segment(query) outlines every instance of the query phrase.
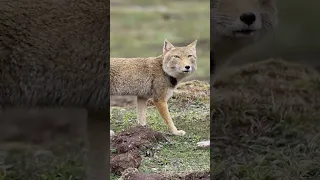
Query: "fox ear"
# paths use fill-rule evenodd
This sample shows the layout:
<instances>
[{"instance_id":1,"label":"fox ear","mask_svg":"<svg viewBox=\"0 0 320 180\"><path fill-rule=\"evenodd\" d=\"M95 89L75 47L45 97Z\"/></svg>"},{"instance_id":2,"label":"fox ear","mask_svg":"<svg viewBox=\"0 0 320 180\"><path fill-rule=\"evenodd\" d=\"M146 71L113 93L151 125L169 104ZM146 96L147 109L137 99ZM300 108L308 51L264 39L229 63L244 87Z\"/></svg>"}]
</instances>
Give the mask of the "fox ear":
<instances>
[{"instance_id":1,"label":"fox ear","mask_svg":"<svg viewBox=\"0 0 320 180\"><path fill-rule=\"evenodd\" d=\"M169 51L173 48L175 47L166 39L165 39L163 47L163 54L167 53Z\"/></svg>"},{"instance_id":2,"label":"fox ear","mask_svg":"<svg viewBox=\"0 0 320 180\"><path fill-rule=\"evenodd\" d=\"M195 51L196 48L197 40L194 41L186 47L189 47L187 48L194 49Z\"/></svg>"}]
</instances>

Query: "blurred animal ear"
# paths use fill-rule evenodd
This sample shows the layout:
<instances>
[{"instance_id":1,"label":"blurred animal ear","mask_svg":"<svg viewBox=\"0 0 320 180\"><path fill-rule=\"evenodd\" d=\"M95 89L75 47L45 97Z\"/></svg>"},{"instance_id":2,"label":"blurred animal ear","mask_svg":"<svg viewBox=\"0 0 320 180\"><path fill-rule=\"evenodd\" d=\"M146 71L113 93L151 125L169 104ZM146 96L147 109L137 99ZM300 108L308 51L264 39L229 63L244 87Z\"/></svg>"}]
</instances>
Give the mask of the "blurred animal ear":
<instances>
[{"instance_id":1,"label":"blurred animal ear","mask_svg":"<svg viewBox=\"0 0 320 180\"><path fill-rule=\"evenodd\" d=\"M163 54L165 54L169 51L175 47L166 39L165 39L163 47Z\"/></svg>"},{"instance_id":2,"label":"blurred animal ear","mask_svg":"<svg viewBox=\"0 0 320 180\"><path fill-rule=\"evenodd\" d=\"M193 50L197 50L196 49L197 40L193 41L191 44L190 43L187 47Z\"/></svg>"}]
</instances>

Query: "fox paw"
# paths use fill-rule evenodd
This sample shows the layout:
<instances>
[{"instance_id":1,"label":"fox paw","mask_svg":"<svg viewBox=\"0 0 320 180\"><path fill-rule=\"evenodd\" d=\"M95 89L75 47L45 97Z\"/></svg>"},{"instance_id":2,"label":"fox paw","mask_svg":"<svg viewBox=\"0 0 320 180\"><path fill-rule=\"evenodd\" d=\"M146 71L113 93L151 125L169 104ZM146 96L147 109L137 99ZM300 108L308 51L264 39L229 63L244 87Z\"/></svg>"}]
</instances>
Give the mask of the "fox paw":
<instances>
[{"instance_id":1,"label":"fox paw","mask_svg":"<svg viewBox=\"0 0 320 180\"><path fill-rule=\"evenodd\" d=\"M180 136L184 136L186 133L186 132L182 130L179 130L172 132L172 134Z\"/></svg>"}]
</instances>

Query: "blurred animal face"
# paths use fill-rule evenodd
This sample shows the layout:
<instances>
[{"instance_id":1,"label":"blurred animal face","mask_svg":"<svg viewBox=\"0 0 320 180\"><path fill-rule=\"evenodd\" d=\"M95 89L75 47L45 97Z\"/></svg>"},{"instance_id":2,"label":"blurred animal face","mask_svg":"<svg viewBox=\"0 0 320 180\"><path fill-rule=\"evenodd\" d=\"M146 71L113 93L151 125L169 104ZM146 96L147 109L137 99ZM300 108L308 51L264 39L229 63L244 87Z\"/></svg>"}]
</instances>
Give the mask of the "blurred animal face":
<instances>
[{"instance_id":1,"label":"blurred animal face","mask_svg":"<svg viewBox=\"0 0 320 180\"><path fill-rule=\"evenodd\" d=\"M273 32L277 22L277 18L275 0L213 0L213 7L211 16L212 16L215 31L222 36L232 38L255 38L263 36L266 33L271 31Z\"/></svg>"},{"instance_id":2,"label":"blurred animal face","mask_svg":"<svg viewBox=\"0 0 320 180\"><path fill-rule=\"evenodd\" d=\"M197 40L187 46L183 47L174 47L169 41L165 40L163 48L163 70L168 74L173 77L178 78L183 78L189 75L194 72L197 68L196 59L197 61L196 50L196 46Z\"/></svg>"}]
</instances>

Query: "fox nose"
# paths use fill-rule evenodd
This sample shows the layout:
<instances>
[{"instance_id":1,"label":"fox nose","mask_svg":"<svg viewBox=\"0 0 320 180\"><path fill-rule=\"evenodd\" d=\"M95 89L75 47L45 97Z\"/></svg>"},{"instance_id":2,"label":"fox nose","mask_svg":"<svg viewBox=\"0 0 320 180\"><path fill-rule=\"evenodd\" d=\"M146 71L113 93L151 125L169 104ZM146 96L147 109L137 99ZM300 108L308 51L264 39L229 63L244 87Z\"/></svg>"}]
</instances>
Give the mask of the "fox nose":
<instances>
[{"instance_id":1,"label":"fox nose","mask_svg":"<svg viewBox=\"0 0 320 180\"><path fill-rule=\"evenodd\" d=\"M240 20L245 23L245 24L250 25L254 23L256 19L256 17L254 13L244 13L240 16Z\"/></svg>"},{"instance_id":2,"label":"fox nose","mask_svg":"<svg viewBox=\"0 0 320 180\"><path fill-rule=\"evenodd\" d=\"M190 69L190 66L185 66L185 69Z\"/></svg>"}]
</instances>

